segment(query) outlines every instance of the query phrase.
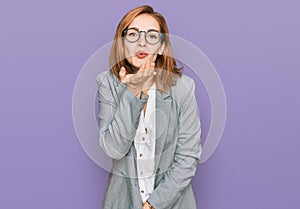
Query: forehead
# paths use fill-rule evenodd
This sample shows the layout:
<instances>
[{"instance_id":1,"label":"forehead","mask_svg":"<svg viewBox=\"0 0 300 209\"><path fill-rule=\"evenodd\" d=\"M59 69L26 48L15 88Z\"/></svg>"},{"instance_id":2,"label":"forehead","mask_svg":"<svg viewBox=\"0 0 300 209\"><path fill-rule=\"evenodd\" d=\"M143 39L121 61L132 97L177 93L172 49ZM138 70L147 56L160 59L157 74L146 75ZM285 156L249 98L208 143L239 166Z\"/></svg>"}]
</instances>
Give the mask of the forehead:
<instances>
[{"instance_id":1,"label":"forehead","mask_svg":"<svg viewBox=\"0 0 300 209\"><path fill-rule=\"evenodd\" d=\"M141 31L146 31L151 29L160 30L159 24L151 15L147 14L142 14L138 16L137 16L131 23L128 27L128 28L132 28L134 27L140 30Z\"/></svg>"}]
</instances>

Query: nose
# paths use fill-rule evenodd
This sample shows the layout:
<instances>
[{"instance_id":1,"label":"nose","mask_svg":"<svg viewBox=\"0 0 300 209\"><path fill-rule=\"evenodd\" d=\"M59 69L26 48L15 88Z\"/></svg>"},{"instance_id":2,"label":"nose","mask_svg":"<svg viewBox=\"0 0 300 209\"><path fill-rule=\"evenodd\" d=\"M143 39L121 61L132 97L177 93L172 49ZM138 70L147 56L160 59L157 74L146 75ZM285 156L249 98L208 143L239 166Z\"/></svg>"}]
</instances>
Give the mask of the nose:
<instances>
[{"instance_id":1,"label":"nose","mask_svg":"<svg viewBox=\"0 0 300 209\"><path fill-rule=\"evenodd\" d=\"M146 42L146 35L144 31L141 31L140 33L140 37L138 41L138 46L145 47L147 43Z\"/></svg>"}]
</instances>

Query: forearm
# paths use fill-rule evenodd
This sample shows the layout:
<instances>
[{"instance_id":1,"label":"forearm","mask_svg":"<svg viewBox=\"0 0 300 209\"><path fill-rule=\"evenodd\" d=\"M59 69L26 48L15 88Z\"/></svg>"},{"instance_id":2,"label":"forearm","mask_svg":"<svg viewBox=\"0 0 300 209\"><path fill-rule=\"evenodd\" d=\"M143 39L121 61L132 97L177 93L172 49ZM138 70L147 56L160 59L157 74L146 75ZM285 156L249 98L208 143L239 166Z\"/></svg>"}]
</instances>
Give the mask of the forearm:
<instances>
[{"instance_id":1,"label":"forearm","mask_svg":"<svg viewBox=\"0 0 300 209\"><path fill-rule=\"evenodd\" d=\"M119 159L123 157L128 151L131 145L136 132L140 114L143 107L146 102L146 98L143 94L140 100L129 90L125 87L124 91L123 91L118 104L114 104L110 103L114 100L108 100L107 95L99 93L99 110L100 128L99 139L100 145L105 152L110 157L114 159Z\"/></svg>"}]
</instances>

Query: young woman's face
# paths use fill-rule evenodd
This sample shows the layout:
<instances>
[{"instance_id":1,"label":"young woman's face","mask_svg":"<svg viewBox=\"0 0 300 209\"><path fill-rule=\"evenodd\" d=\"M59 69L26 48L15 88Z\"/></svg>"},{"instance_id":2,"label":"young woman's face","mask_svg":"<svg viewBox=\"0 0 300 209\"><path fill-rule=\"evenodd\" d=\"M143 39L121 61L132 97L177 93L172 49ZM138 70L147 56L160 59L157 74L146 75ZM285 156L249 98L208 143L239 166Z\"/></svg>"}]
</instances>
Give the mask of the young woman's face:
<instances>
[{"instance_id":1,"label":"young woman's face","mask_svg":"<svg viewBox=\"0 0 300 209\"><path fill-rule=\"evenodd\" d=\"M128 27L124 41L125 57L130 64L136 67L139 67L148 60L152 62L156 62L157 53L162 53L164 48L164 42L162 45L159 35L157 38L157 35L160 30L159 23L151 16L147 14L138 15ZM142 33L141 31L146 31Z\"/></svg>"}]
</instances>

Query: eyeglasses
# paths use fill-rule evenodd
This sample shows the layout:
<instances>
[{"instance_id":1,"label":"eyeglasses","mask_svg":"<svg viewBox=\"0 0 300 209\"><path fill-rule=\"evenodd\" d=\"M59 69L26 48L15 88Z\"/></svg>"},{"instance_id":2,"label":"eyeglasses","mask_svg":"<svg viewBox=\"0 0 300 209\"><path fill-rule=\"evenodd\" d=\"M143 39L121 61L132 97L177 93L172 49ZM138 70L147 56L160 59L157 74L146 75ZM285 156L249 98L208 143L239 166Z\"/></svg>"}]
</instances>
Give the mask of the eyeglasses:
<instances>
[{"instance_id":1,"label":"eyeglasses","mask_svg":"<svg viewBox=\"0 0 300 209\"><path fill-rule=\"evenodd\" d=\"M163 36L163 34L162 34L156 30L152 29L147 31L139 31L138 29L134 28L128 28L130 29L125 29L123 32L123 36L128 42L133 43L137 42L140 39L141 33L144 33L145 35L146 42L152 45L154 45L158 43L158 42L162 40Z\"/></svg>"}]
</instances>

